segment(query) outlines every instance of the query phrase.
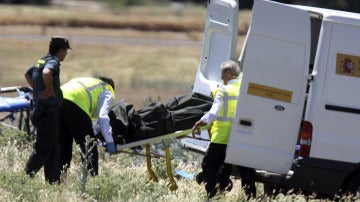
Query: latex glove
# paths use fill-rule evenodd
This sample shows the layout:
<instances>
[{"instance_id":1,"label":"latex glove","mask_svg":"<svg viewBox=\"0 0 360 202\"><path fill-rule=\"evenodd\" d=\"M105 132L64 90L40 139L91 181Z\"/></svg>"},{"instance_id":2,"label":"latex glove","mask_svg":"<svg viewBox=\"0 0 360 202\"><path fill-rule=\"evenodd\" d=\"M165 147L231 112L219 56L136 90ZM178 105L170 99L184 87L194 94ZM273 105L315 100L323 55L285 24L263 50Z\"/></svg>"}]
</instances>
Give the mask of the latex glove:
<instances>
[{"instance_id":1,"label":"latex glove","mask_svg":"<svg viewBox=\"0 0 360 202\"><path fill-rule=\"evenodd\" d=\"M108 144L107 142L106 151L110 154L115 154L116 150L116 148L114 142L109 142Z\"/></svg>"}]
</instances>

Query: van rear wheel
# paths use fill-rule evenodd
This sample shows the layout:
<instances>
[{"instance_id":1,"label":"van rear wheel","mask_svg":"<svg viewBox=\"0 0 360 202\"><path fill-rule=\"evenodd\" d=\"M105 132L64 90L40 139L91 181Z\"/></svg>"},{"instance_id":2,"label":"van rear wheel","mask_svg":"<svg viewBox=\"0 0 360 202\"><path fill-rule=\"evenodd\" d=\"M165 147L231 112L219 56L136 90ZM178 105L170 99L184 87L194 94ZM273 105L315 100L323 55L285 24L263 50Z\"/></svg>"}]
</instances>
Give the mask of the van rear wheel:
<instances>
[{"instance_id":1,"label":"van rear wheel","mask_svg":"<svg viewBox=\"0 0 360 202\"><path fill-rule=\"evenodd\" d=\"M280 189L273 185L274 184L268 183L263 183L263 186L264 194L270 197L275 197L280 193Z\"/></svg>"},{"instance_id":2,"label":"van rear wheel","mask_svg":"<svg viewBox=\"0 0 360 202\"><path fill-rule=\"evenodd\" d=\"M264 194L268 196L272 196L274 191L274 186L270 185L272 184L267 183L263 183Z\"/></svg>"},{"instance_id":3,"label":"van rear wheel","mask_svg":"<svg viewBox=\"0 0 360 202\"><path fill-rule=\"evenodd\" d=\"M360 197L360 173L358 173L353 176L355 177L352 177L347 186L345 190L345 194L354 194L354 196L359 197Z\"/></svg>"}]
</instances>

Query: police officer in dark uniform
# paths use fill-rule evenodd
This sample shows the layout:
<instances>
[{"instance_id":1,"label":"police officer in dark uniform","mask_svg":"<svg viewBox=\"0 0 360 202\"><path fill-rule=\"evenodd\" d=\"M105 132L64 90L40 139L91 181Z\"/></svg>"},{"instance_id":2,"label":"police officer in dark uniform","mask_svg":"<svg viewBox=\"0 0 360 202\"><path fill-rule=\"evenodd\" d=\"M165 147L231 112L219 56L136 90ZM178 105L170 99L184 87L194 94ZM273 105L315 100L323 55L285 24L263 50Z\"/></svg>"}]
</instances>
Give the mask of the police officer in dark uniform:
<instances>
[{"instance_id":1,"label":"police officer in dark uniform","mask_svg":"<svg viewBox=\"0 0 360 202\"><path fill-rule=\"evenodd\" d=\"M64 60L67 54L68 49L71 49L68 39L64 37L56 36L57 37L52 37L49 46L49 53L44 57L38 60L33 66L29 68L25 74L25 77L28 83L33 89L33 100L31 112L31 120L37 131L36 141L34 145L34 148L26 164L25 169L26 174L32 177L44 166L45 180L51 184L60 182L60 171L58 166L59 160L59 108L61 105L63 97L60 87L60 62Z\"/></svg>"}]
</instances>

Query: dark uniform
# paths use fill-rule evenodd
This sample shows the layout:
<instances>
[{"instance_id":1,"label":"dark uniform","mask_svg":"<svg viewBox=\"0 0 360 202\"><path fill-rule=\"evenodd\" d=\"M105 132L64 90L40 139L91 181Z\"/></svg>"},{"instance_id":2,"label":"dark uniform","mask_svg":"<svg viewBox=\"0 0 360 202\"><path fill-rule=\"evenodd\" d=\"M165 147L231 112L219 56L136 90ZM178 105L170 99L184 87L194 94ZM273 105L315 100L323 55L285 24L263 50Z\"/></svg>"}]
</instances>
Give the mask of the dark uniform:
<instances>
[{"instance_id":1,"label":"dark uniform","mask_svg":"<svg viewBox=\"0 0 360 202\"><path fill-rule=\"evenodd\" d=\"M57 58L50 54L48 54L27 71L27 74L32 75L34 95L32 114L32 121L37 130L36 143L35 141L34 149L26 165L25 169L26 173L32 176L44 166L45 179L51 183L55 182L59 180L60 172L58 169L59 153L59 147L58 143L59 135L59 115L58 110L62 99L62 95L60 87L60 81L59 77L60 71L60 64ZM56 96L45 100L40 100L38 96L39 92L41 92L46 88L42 76L42 72L46 64L52 63L53 73L53 85Z\"/></svg>"},{"instance_id":2,"label":"dark uniform","mask_svg":"<svg viewBox=\"0 0 360 202\"><path fill-rule=\"evenodd\" d=\"M25 169L26 174L32 177L44 166L45 180L51 184L56 182L60 182L60 171L58 166L59 160L59 108L62 102L63 97L60 87L60 62L66 57L66 50L70 48L68 41L64 38L52 38L50 44L49 53L44 57L36 62L33 66L29 68L25 74L28 82L33 88L33 100L31 112L31 120L37 131L36 141L32 152L26 164ZM44 81L43 73L44 69L49 69L52 77L52 84L55 95L45 99L40 99L40 95L46 88ZM63 49L59 59L57 55L60 49Z\"/></svg>"}]
</instances>

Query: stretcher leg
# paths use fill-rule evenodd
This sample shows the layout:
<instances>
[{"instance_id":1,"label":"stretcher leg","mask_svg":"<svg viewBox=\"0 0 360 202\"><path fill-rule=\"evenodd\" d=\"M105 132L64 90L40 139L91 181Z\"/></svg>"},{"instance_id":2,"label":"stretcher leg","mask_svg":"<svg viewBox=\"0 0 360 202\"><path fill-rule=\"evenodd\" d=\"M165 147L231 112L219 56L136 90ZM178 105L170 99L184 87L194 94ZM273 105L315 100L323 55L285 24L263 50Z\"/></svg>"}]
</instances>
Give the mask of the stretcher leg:
<instances>
[{"instance_id":1,"label":"stretcher leg","mask_svg":"<svg viewBox=\"0 0 360 202\"><path fill-rule=\"evenodd\" d=\"M188 134L192 132L192 129L186 129L188 130L179 131L172 133L147 139L137 141L122 145L117 145L117 150L120 151L124 149L142 145L145 145L146 150L147 168L151 180L158 182L158 178L157 177L152 169L151 158L150 145L148 144L152 143L162 141L163 144L165 149L166 154L165 159L166 157L167 174L170 181L168 185L169 189L172 191L176 190L178 187L174 179L172 172L170 154L170 147L171 139L183 137L187 136ZM210 128L209 124L208 126L203 126L202 125L201 130L206 130Z\"/></svg>"},{"instance_id":2,"label":"stretcher leg","mask_svg":"<svg viewBox=\"0 0 360 202\"><path fill-rule=\"evenodd\" d=\"M168 142L164 140L163 142L165 149L166 154L166 158L167 174L170 181L169 185L168 185L170 190L173 191L177 189L178 187L174 179L172 172L171 164L170 153L170 147Z\"/></svg>"},{"instance_id":3,"label":"stretcher leg","mask_svg":"<svg viewBox=\"0 0 360 202\"><path fill-rule=\"evenodd\" d=\"M150 176L150 180L152 180L156 182L158 182L158 180L152 169L151 159L150 146L149 144L146 144L146 151L147 165L147 169Z\"/></svg>"},{"instance_id":4,"label":"stretcher leg","mask_svg":"<svg viewBox=\"0 0 360 202\"><path fill-rule=\"evenodd\" d=\"M168 177L170 181L170 183L169 187L171 191L173 191L177 189L178 187L173 177L171 165L170 152L170 147L168 146L167 145L165 149L166 153L166 157L167 173Z\"/></svg>"}]
</instances>

